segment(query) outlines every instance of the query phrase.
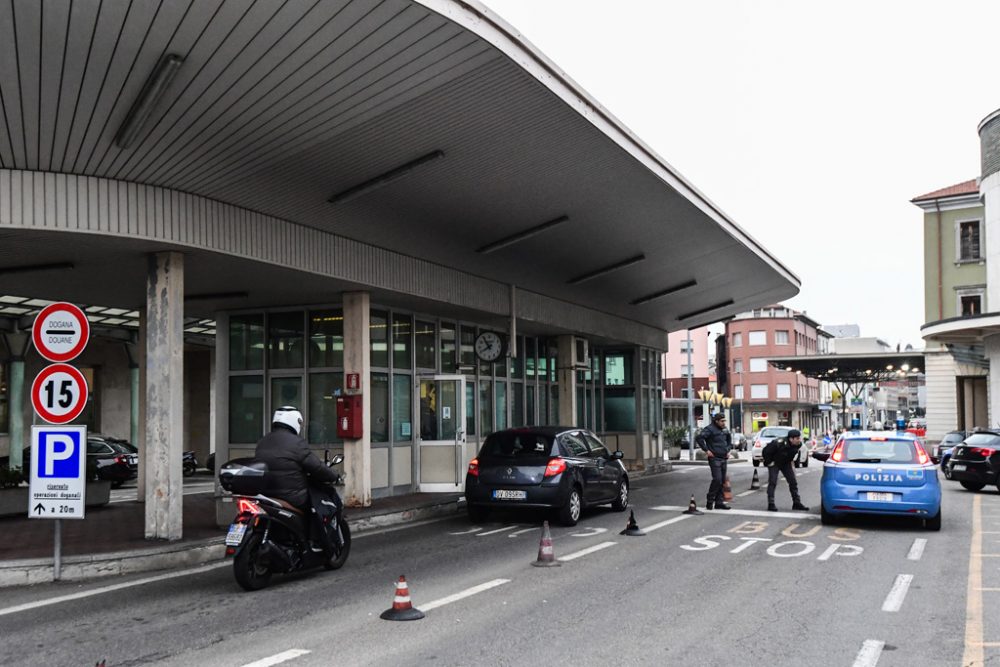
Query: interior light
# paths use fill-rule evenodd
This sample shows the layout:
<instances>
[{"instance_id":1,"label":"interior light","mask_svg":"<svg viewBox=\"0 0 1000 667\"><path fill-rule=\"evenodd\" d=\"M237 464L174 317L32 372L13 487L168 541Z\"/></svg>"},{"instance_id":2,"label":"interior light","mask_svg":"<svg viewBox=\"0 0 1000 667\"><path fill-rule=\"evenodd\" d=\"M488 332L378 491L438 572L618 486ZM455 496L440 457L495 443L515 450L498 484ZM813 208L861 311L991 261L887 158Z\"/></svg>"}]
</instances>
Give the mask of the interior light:
<instances>
[{"instance_id":1,"label":"interior light","mask_svg":"<svg viewBox=\"0 0 1000 667\"><path fill-rule=\"evenodd\" d=\"M167 54L159 62L150 77L146 82L136 101L128 113L115 138L115 144L122 150L128 149L139 135L171 84L179 68L184 61L183 57L173 54Z\"/></svg>"},{"instance_id":2,"label":"interior light","mask_svg":"<svg viewBox=\"0 0 1000 667\"><path fill-rule=\"evenodd\" d=\"M910 367L909 366L906 362L899 367L904 371L908 371Z\"/></svg>"},{"instance_id":3,"label":"interior light","mask_svg":"<svg viewBox=\"0 0 1000 667\"><path fill-rule=\"evenodd\" d=\"M435 150L377 176L350 187L330 197L327 201L332 204L345 203L386 185L406 175L415 168L445 156L441 150Z\"/></svg>"},{"instance_id":4,"label":"interior light","mask_svg":"<svg viewBox=\"0 0 1000 667\"><path fill-rule=\"evenodd\" d=\"M570 219L564 215L552 220L505 237L481 247L475 251L480 254L488 254L527 239L531 238L566 222Z\"/></svg>"}]
</instances>

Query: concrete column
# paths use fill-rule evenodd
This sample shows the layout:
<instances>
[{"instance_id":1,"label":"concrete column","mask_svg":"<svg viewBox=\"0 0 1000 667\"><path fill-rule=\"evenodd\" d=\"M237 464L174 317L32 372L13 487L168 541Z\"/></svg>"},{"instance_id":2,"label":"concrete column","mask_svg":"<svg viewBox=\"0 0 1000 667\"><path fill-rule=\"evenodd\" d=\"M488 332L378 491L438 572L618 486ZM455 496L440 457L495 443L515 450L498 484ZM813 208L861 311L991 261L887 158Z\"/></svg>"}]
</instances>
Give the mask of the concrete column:
<instances>
[{"instance_id":1,"label":"concrete column","mask_svg":"<svg viewBox=\"0 0 1000 667\"><path fill-rule=\"evenodd\" d=\"M557 337L557 378L559 387L558 408L558 424L565 426L577 426L577 417L576 404L577 396L576 371L573 365L574 357L574 335L562 335Z\"/></svg>"},{"instance_id":2,"label":"concrete column","mask_svg":"<svg viewBox=\"0 0 1000 667\"><path fill-rule=\"evenodd\" d=\"M990 363L989 376L989 388L988 393L989 399L988 424L992 425L1000 421L1000 334L995 334L984 338L986 356Z\"/></svg>"},{"instance_id":3,"label":"concrete column","mask_svg":"<svg viewBox=\"0 0 1000 667\"><path fill-rule=\"evenodd\" d=\"M23 449L25 445L24 431L25 381L25 355L30 344L31 337L29 332L12 332L4 334L5 341L11 356L10 367L10 375L8 379L8 402L10 449L8 467L23 469Z\"/></svg>"},{"instance_id":4,"label":"concrete column","mask_svg":"<svg viewBox=\"0 0 1000 667\"><path fill-rule=\"evenodd\" d=\"M366 507L371 505L372 495L371 475L370 426L371 413L370 350L370 295L366 292L348 292L343 294L344 328L344 357L345 387L347 373L358 373L363 401L363 433L361 439L345 440L345 458L344 467L346 475L345 502L350 507Z\"/></svg>"},{"instance_id":5,"label":"concrete column","mask_svg":"<svg viewBox=\"0 0 1000 667\"><path fill-rule=\"evenodd\" d=\"M147 326L146 307L139 308L139 325L137 341L135 350L138 369L138 380L137 397L138 403L136 415L137 422L136 429L136 440L132 442L139 450L137 478L137 499L144 504L146 497L147 446L146 441L146 382L147 374L146 370Z\"/></svg>"},{"instance_id":6,"label":"concrete column","mask_svg":"<svg viewBox=\"0 0 1000 667\"><path fill-rule=\"evenodd\" d=\"M177 540L182 537L183 515L182 461L183 427L183 375L184 257L178 252L162 252L149 257L149 268L147 281L146 362L146 492L145 535L147 539Z\"/></svg>"},{"instance_id":7,"label":"concrete column","mask_svg":"<svg viewBox=\"0 0 1000 667\"><path fill-rule=\"evenodd\" d=\"M127 343L124 345L128 361L130 377L130 442L138 448L139 429L140 381L139 361L135 343Z\"/></svg>"}]
</instances>

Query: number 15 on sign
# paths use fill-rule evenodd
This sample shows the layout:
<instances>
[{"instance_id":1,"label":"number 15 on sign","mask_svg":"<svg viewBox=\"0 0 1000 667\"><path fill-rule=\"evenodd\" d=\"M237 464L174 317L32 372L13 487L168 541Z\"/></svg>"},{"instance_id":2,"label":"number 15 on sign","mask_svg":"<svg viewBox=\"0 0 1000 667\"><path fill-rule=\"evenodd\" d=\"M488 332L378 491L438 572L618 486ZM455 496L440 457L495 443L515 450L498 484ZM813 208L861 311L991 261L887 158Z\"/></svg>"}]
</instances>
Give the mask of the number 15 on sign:
<instances>
[{"instance_id":1,"label":"number 15 on sign","mask_svg":"<svg viewBox=\"0 0 1000 667\"><path fill-rule=\"evenodd\" d=\"M88 397L88 385L82 373L74 367L67 364L53 364L40 371L32 384L31 399L35 411L42 420L54 424L65 424L74 420L84 411Z\"/></svg>"}]
</instances>

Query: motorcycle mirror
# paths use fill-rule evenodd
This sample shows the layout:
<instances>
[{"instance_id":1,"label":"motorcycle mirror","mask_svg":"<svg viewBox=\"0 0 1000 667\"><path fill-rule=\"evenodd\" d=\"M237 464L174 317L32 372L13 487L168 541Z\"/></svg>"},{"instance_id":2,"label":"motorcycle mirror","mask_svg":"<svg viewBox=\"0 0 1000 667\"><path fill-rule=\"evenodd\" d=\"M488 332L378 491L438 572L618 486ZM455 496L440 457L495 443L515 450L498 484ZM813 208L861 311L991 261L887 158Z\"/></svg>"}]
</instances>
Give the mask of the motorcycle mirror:
<instances>
[{"instance_id":1,"label":"motorcycle mirror","mask_svg":"<svg viewBox=\"0 0 1000 667\"><path fill-rule=\"evenodd\" d=\"M328 464L328 466L332 466L337 465L343 462L344 458L343 454L337 454L332 458Z\"/></svg>"}]
</instances>

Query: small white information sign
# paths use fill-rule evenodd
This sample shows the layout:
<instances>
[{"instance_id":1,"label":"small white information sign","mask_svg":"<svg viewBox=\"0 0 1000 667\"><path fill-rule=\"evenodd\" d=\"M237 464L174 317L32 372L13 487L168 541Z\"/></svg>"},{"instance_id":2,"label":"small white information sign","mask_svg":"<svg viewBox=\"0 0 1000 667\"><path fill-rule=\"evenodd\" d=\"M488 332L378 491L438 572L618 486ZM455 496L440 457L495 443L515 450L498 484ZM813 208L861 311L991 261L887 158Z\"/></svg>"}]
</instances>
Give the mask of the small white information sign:
<instances>
[{"instance_id":1,"label":"small white information sign","mask_svg":"<svg viewBox=\"0 0 1000 667\"><path fill-rule=\"evenodd\" d=\"M87 431L85 426L32 426L28 518L61 519L85 519L86 460Z\"/></svg>"}]
</instances>

